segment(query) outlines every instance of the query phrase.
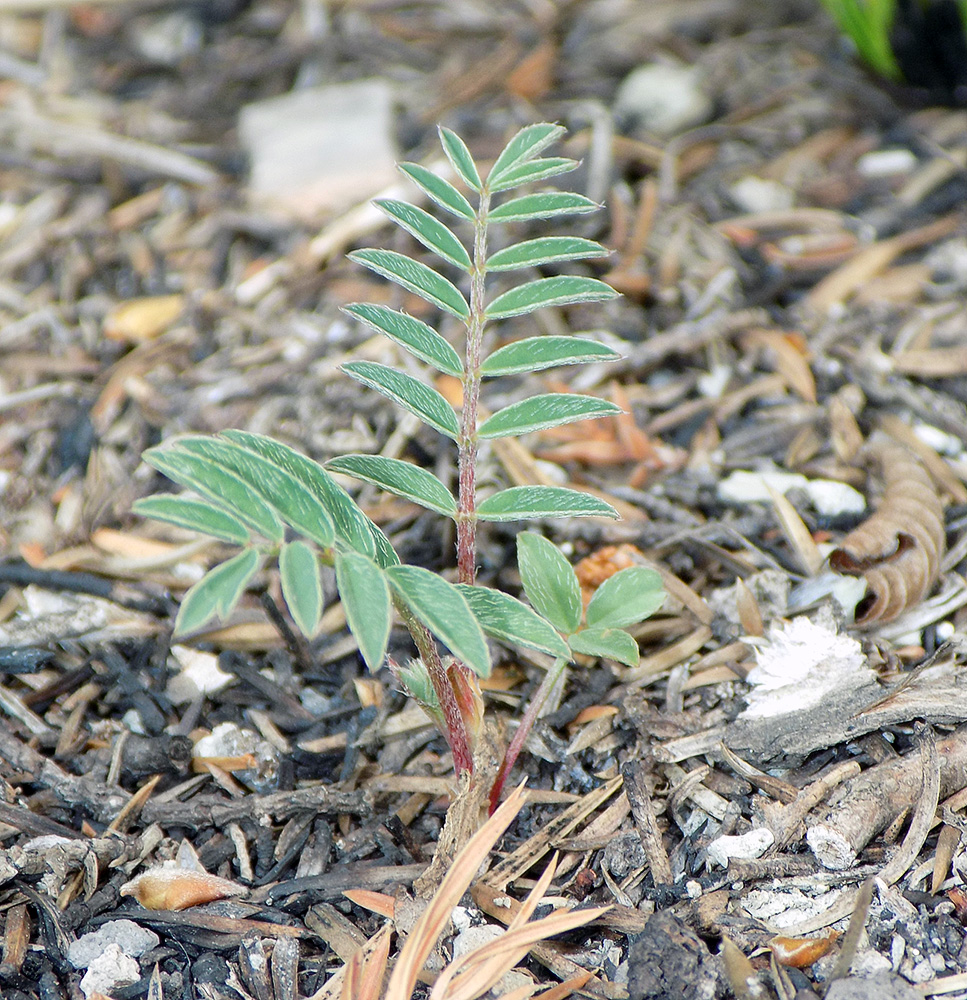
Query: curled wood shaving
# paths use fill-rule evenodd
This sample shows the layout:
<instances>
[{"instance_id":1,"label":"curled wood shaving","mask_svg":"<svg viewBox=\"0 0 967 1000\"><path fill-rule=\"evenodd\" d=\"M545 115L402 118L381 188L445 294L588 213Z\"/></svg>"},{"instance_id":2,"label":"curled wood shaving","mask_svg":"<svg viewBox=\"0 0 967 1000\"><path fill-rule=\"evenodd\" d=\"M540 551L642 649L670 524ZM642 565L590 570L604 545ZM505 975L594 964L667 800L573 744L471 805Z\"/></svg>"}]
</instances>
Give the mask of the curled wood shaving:
<instances>
[{"instance_id":1,"label":"curled wood shaving","mask_svg":"<svg viewBox=\"0 0 967 1000\"><path fill-rule=\"evenodd\" d=\"M835 571L865 577L868 592L856 607L856 623L860 625L890 621L922 600L937 580L945 545L943 504L929 475L911 452L894 444L882 444L875 449L873 456L880 469L885 488L880 507L846 537L830 556L830 565Z\"/></svg>"}]
</instances>

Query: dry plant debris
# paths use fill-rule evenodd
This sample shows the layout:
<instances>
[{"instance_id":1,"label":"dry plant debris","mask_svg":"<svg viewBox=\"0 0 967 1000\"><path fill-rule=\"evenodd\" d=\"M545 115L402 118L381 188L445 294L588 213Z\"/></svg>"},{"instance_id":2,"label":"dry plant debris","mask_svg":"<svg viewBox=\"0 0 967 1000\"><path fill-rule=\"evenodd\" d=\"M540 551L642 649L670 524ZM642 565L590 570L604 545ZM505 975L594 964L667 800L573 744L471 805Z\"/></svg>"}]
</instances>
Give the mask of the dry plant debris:
<instances>
[{"instance_id":1,"label":"dry plant debris","mask_svg":"<svg viewBox=\"0 0 967 1000\"><path fill-rule=\"evenodd\" d=\"M437 171L435 124L456 128L484 162L521 126L544 119L568 126L567 155L584 161L575 190L608 206L574 230L613 249L611 260L577 269L621 289L623 299L503 324L494 347L531 335L592 332L624 357L613 367L520 378L493 407L550 391L599 395L626 413L561 434L493 444L480 470L487 485L571 485L590 490L620 510L623 521L547 525L592 589L618 565L654 566L671 597L637 632L638 666L578 661L546 705L514 772L530 796L497 842L477 841L486 872L471 874L414 991L430 996L463 933L505 943L509 995L668 996L967 997L967 393L966 112L876 84L850 59L819 3L716 0L642 4L585 0L554 4L245 2L69 5L35 0L0 11L0 512L0 990L5 1000L289 1000L380 996L409 946L425 945L415 885L432 858L455 785L447 749L386 673L367 676L331 590L315 637L304 641L281 612L277 579L258 576L231 621L170 646L175 600L225 554L216 545L130 517L131 502L163 486L138 456L173 434L239 428L280 437L320 462L347 450L382 454L453 476L454 454L338 373L343 362L377 361L425 378L419 366L347 323L338 306L359 300L426 309L346 263L346 251L394 238L401 253L419 252L366 201L300 202L295 216L253 200L238 124L245 108L316 86L376 81L394 102L352 125L390 123L377 146ZM187 843L209 876L246 893L181 909L147 909L121 888L176 861ZM409 562L448 572L452 540L414 506L361 490L357 498ZM485 698L508 732L548 664L519 649L497 661ZM514 525L496 525L481 536L479 574L515 593ZM655 65L689 89L689 119L648 118ZM493 949L467 961L435 995L493 980ZM800 686L779 683L797 634L826 655L798 661ZM96 932L108 962L78 957ZM535 936L611 907L548 941ZM411 655L402 630L392 632L393 656ZM413 199L394 179L383 197ZM531 919L495 936L535 902ZM268 137L246 132L249 155ZM347 155L345 182L363 175ZM867 584L875 603L852 607Z\"/></svg>"}]
</instances>

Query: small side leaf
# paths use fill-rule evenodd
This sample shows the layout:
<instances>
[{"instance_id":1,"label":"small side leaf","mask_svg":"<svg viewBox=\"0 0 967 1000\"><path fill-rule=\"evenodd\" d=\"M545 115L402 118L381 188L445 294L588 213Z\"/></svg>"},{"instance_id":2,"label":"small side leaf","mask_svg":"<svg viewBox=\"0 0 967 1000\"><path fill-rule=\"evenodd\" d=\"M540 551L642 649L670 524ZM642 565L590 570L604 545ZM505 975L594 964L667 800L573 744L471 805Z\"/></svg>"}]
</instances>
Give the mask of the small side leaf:
<instances>
[{"instance_id":1,"label":"small side leaf","mask_svg":"<svg viewBox=\"0 0 967 1000\"><path fill-rule=\"evenodd\" d=\"M552 625L522 602L497 590L478 586L458 584L457 588L464 596L485 633L500 642L531 648L555 657L569 658L569 650L567 645Z\"/></svg>"},{"instance_id":2,"label":"small side leaf","mask_svg":"<svg viewBox=\"0 0 967 1000\"><path fill-rule=\"evenodd\" d=\"M183 598L175 621L174 632L176 636L197 631L213 618L226 618L232 611L259 568L261 560L259 552L253 548L248 548L211 570L187 591Z\"/></svg>"},{"instance_id":3,"label":"small side leaf","mask_svg":"<svg viewBox=\"0 0 967 1000\"><path fill-rule=\"evenodd\" d=\"M585 214L599 210L600 205L581 195L571 192L550 191L531 194L508 200L490 211L487 217L489 222L511 222L550 218L562 215L577 214Z\"/></svg>"},{"instance_id":4,"label":"small side leaf","mask_svg":"<svg viewBox=\"0 0 967 1000\"><path fill-rule=\"evenodd\" d=\"M450 492L438 478L428 471L408 462L376 455L358 454L338 457L327 463L328 470L344 473L377 486L386 491L409 500L446 516L453 517L457 512L457 504Z\"/></svg>"},{"instance_id":5,"label":"small side leaf","mask_svg":"<svg viewBox=\"0 0 967 1000\"><path fill-rule=\"evenodd\" d=\"M405 174L436 204L455 215L469 221L473 221L475 217L473 208L464 196L451 184L427 168L417 163L401 163L398 168Z\"/></svg>"},{"instance_id":6,"label":"small side leaf","mask_svg":"<svg viewBox=\"0 0 967 1000\"><path fill-rule=\"evenodd\" d=\"M521 185L551 178L571 171L579 167L579 162L568 158L554 157L536 159L527 163L521 164L507 171L495 182L488 182L491 192L497 192L507 190Z\"/></svg>"},{"instance_id":7,"label":"small side leaf","mask_svg":"<svg viewBox=\"0 0 967 1000\"><path fill-rule=\"evenodd\" d=\"M386 574L392 587L413 612L450 650L460 660L481 677L489 677L491 669L489 652L482 630L465 598L457 588L435 573L417 566L401 565L387 569Z\"/></svg>"},{"instance_id":8,"label":"small side leaf","mask_svg":"<svg viewBox=\"0 0 967 1000\"><path fill-rule=\"evenodd\" d=\"M144 451L143 459L170 479L226 508L247 525L272 542L281 542L284 533L282 523L275 511L239 477L211 461L182 448L178 440Z\"/></svg>"},{"instance_id":9,"label":"small side leaf","mask_svg":"<svg viewBox=\"0 0 967 1000\"><path fill-rule=\"evenodd\" d=\"M336 555L335 562L337 585L350 630L359 644L360 652L369 669L374 672L381 669L385 657L392 621L392 610L390 590L384 571L371 560L361 554L350 552L343 552Z\"/></svg>"},{"instance_id":10,"label":"small side leaf","mask_svg":"<svg viewBox=\"0 0 967 1000\"><path fill-rule=\"evenodd\" d=\"M463 295L452 282L426 265L394 251L371 248L348 253L349 258L408 290L441 309L461 319L466 319L470 312L469 305Z\"/></svg>"},{"instance_id":11,"label":"small side leaf","mask_svg":"<svg viewBox=\"0 0 967 1000\"><path fill-rule=\"evenodd\" d=\"M583 302L602 301L619 297L619 292L601 280L586 277L565 275L538 279L513 288L494 299L485 310L487 318L492 320L526 314L545 307L561 306Z\"/></svg>"},{"instance_id":12,"label":"small side leaf","mask_svg":"<svg viewBox=\"0 0 967 1000\"><path fill-rule=\"evenodd\" d=\"M320 575L320 564L316 552L306 543L296 540L283 546L279 556L280 580L283 597L296 624L305 636L312 638L317 631L323 608L323 590Z\"/></svg>"},{"instance_id":13,"label":"small side leaf","mask_svg":"<svg viewBox=\"0 0 967 1000\"><path fill-rule=\"evenodd\" d=\"M576 631L581 621L582 602L579 582L569 562L560 550L549 540L534 532L525 531L518 534L517 541L518 565L525 594L533 607L559 631L567 635Z\"/></svg>"},{"instance_id":14,"label":"small side leaf","mask_svg":"<svg viewBox=\"0 0 967 1000\"><path fill-rule=\"evenodd\" d=\"M492 377L538 371L557 366L604 361L620 360L620 354L604 344L578 337L546 335L527 338L507 344L490 354L481 365L481 376Z\"/></svg>"},{"instance_id":15,"label":"small side leaf","mask_svg":"<svg viewBox=\"0 0 967 1000\"><path fill-rule=\"evenodd\" d=\"M499 190L498 186L505 175L518 166L535 158L545 149L564 135L566 130L561 126L550 123L538 123L523 128L512 138L498 156L487 178L488 187L492 190Z\"/></svg>"},{"instance_id":16,"label":"small side leaf","mask_svg":"<svg viewBox=\"0 0 967 1000\"><path fill-rule=\"evenodd\" d=\"M249 541L249 532L243 522L221 508L200 500L196 500L180 495L165 494L136 500L132 507L133 511L142 516L173 524L186 529L196 531L230 543L243 544Z\"/></svg>"},{"instance_id":17,"label":"small side leaf","mask_svg":"<svg viewBox=\"0 0 967 1000\"><path fill-rule=\"evenodd\" d=\"M610 402L595 397L566 393L552 393L535 396L510 405L496 412L481 425L478 431L478 437L484 439L523 434L583 419L596 418L622 412L621 408Z\"/></svg>"},{"instance_id":18,"label":"small side leaf","mask_svg":"<svg viewBox=\"0 0 967 1000\"><path fill-rule=\"evenodd\" d=\"M342 370L361 383L383 394L419 417L426 423L454 441L459 433L459 423L455 412L452 407L438 391L407 374L374 362L359 361L343 364Z\"/></svg>"},{"instance_id":19,"label":"small side leaf","mask_svg":"<svg viewBox=\"0 0 967 1000\"><path fill-rule=\"evenodd\" d=\"M620 628L643 621L657 611L662 605L665 595L660 576L657 572L646 567L632 566L619 571L604 581L595 591L586 610L587 625L602 628Z\"/></svg>"},{"instance_id":20,"label":"small side leaf","mask_svg":"<svg viewBox=\"0 0 967 1000\"><path fill-rule=\"evenodd\" d=\"M484 499L477 507L477 516L484 521L507 521L545 517L600 516L618 519L619 514L611 505L588 493L562 487L520 486L502 490Z\"/></svg>"},{"instance_id":21,"label":"small side leaf","mask_svg":"<svg viewBox=\"0 0 967 1000\"><path fill-rule=\"evenodd\" d=\"M553 236L529 240L509 246L493 254L487 261L487 271L503 271L572 260L606 257L610 252L598 242L582 238L566 236Z\"/></svg>"},{"instance_id":22,"label":"small side leaf","mask_svg":"<svg viewBox=\"0 0 967 1000\"><path fill-rule=\"evenodd\" d=\"M467 186L476 191L481 189L481 180L473 159L467 147L461 138L451 130L441 126L438 131L442 147L447 158L454 170Z\"/></svg>"},{"instance_id":23,"label":"small side leaf","mask_svg":"<svg viewBox=\"0 0 967 1000\"><path fill-rule=\"evenodd\" d=\"M343 310L405 348L416 357L440 371L458 378L464 373L460 356L449 343L435 330L425 323L405 313L396 311L382 305L359 303L346 305Z\"/></svg>"},{"instance_id":24,"label":"small side leaf","mask_svg":"<svg viewBox=\"0 0 967 1000\"><path fill-rule=\"evenodd\" d=\"M568 637L568 642L573 652L595 657L612 659L631 667L637 666L641 657L637 643L631 635L618 628L605 628L589 627Z\"/></svg>"},{"instance_id":25,"label":"small side leaf","mask_svg":"<svg viewBox=\"0 0 967 1000\"><path fill-rule=\"evenodd\" d=\"M471 261L468 252L456 236L442 223L424 210L406 202L390 199L382 199L374 202L379 208L426 247L448 262L466 271L471 269Z\"/></svg>"},{"instance_id":26,"label":"small side leaf","mask_svg":"<svg viewBox=\"0 0 967 1000\"><path fill-rule=\"evenodd\" d=\"M380 565L392 565L400 560L381 531L362 511L349 495L319 464L286 445L271 438L239 430L228 430L221 433L223 437L248 450L263 457L288 473L302 484L326 509L332 518L338 539L350 548L375 558Z\"/></svg>"}]
</instances>

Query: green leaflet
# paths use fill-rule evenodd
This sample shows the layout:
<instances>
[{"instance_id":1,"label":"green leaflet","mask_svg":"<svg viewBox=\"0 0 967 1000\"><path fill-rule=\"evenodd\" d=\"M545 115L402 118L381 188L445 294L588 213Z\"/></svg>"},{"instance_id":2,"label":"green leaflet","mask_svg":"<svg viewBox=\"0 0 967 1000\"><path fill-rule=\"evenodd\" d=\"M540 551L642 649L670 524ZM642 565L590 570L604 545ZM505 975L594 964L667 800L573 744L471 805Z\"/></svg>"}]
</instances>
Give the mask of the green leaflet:
<instances>
[{"instance_id":1,"label":"green leaflet","mask_svg":"<svg viewBox=\"0 0 967 1000\"><path fill-rule=\"evenodd\" d=\"M578 161L560 157L536 159L507 170L496 183L488 182L491 192L498 192L511 189L525 184L545 180L572 171L579 165Z\"/></svg>"},{"instance_id":2,"label":"green leaflet","mask_svg":"<svg viewBox=\"0 0 967 1000\"><path fill-rule=\"evenodd\" d=\"M500 642L534 649L555 657L569 658L568 646L550 623L520 601L499 591L483 587L460 584L456 587L464 596L485 633Z\"/></svg>"},{"instance_id":3,"label":"green leaflet","mask_svg":"<svg viewBox=\"0 0 967 1000\"><path fill-rule=\"evenodd\" d=\"M549 191L523 196L506 201L492 209L488 216L488 222L512 222L551 218L562 215L577 214L586 214L597 210L602 206L581 195L570 192Z\"/></svg>"},{"instance_id":4,"label":"green leaflet","mask_svg":"<svg viewBox=\"0 0 967 1000\"><path fill-rule=\"evenodd\" d=\"M582 602L579 582L569 562L556 546L544 537L534 532L524 531L517 535L517 549L518 565L525 594L536 611L550 622L559 632L569 635L577 630L581 620Z\"/></svg>"},{"instance_id":5,"label":"green leaflet","mask_svg":"<svg viewBox=\"0 0 967 1000\"><path fill-rule=\"evenodd\" d=\"M405 255L392 251L377 249L362 249L349 254L349 258L405 288L439 308L461 319L469 318L470 309L466 299L453 283L428 266Z\"/></svg>"},{"instance_id":6,"label":"green leaflet","mask_svg":"<svg viewBox=\"0 0 967 1000\"><path fill-rule=\"evenodd\" d=\"M350 630L359 644L360 652L369 669L374 672L381 669L385 656L392 623L392 609L389 585L384 571L366 556L352 552L344 552L336 554L335 563L337 586Z\"/></svg>"},{"instance_id":7,"label":"green leaflet","mask_svg":"<svg viewBox=\"0 0 967 1000\"><path fill-rule=\"evenodd\" d=\"M284 545L279 556L280 579L283 597L296 624L306 637L311 638L316 634L323 609L323 589L320 574L321 565L315 551L305 543L297 540Z\"/></svg>"},{"instance_id":8,"label":"green leaflet","mask_svg":"<svg viewBox=\"0 0 967 1000\"><path fill-rule=\"evenodd\" d=\"M586 612L587 625L605 628L619 628L638 623L653 615L662 605L665 595L660 575L654 570L644 567L628 567L619 571L607 579L597 588L588 605Z\"/></svg>"},{"instance_id":9,"label":"green leaflet","mask_svg":"<svg viewBox=\"0 0 967 1000\"><path fill-rule=\"evenodd\" d=\"M344 456L332 460L326 465L329 469L350 475L449 517L455 516L457 512L456 501L443 483L430 472L409 462L380 456L360 454Z\"/></svg>"},{"instance_id":10,"label":"green leaflet","mask_svg":"<svg viewBox=\"0 0 967 1000\"><path fill-rule=\"evenodd\" d=\"M617 519L619 515L611 505L588 493L561 487L531 486L521 486L506 489L493 494L478 504L477 513L480 519L486 521L506 521L547 517L590 516L600 516Z\"/></svg>"},{"instance_id":11,"label":"green leaflet","mask_svg":"<svg viewBox=\"0 0 967 1000\"><path fill-rule=\"evenodd\" d=\"M438 134L445 154L454 170L467 186L478 192L482 186L480 177L472 157L464 142L456 133L444 127L438 127Z\"/></svg>"},{"instance_id":12,"label":"green leaflet","mask_svg":"<svg viewBox=\"0 0 967 1000\"><path fill-rule=\"evenodd\" d=\"M594 418L620 413L622 409L611 402L594 397L568 393L551 393L525 399L501 409L485 420L478 430L478 437L484 439L523 434L583 419Z\"/></svg>"},{"instance_id":13,"label":"green leaflet","mask_svg":"<svg viewBox=\"0 0 967 1000\"><path fill-rule=\"evenodd\" d=\"M499 319L526 314L545 307L556 307L583 302L602 301L618 297L619 293L609 285L597 279L578 276L558 276L538 279L513 288L494 299L486 308L487 319Z\"/></svg>"},{"instance_id":14,"label":"green leaflet","mask_svg":"<svg viewBox=\"0 0 967 1000\"><path fill-rule=\"evenodd\" d=\"M460 378L464 372L460 357L448 341L427 324L407 314L382 305L355 303L344 307L343 311L352 315L374 330L383 334L408 350L411 354L442 372Z\"/></svg>"},{"instance_id":15,"label":"green leaflet","mask_svg":"<svg viewBox=\"0 0 967 1000\"><path fill-rule=\"evenodd\" d=\"M568 637L568 642L573 652L601 658L613 659L630 667L638 666L640 655L636 641L626 632L618 628L601 628L589 627Z\"/></svg>"},{"instance_id":16,"label":"green leaflet","mask_svg":"<svg viewBox=\"0 0 967 1000\"><path fill-rule=\"evenodd\" d=\"M541 152L564 135L566 130L561 126L550 123L538 123L521 129L508 143L498 156L487 178L487 184L491 191L500 190L503 180L516 168L538 156Z\"/></svg>"},{"instance_id":17,"label":"green leaflet","mask_svg":"<svg viewBox=\"0 0 967 1000\"><path fill-rule=\"evenodd\" d=\"M406 202L390 199L383 199L375 202L379 208L426 247L448 262L466 271L471 269L471 260L464 246L459 240L446 226L424 210Z\"/></svg>"},{"instance_id":18,"label":"green leaflet","mask_svg":"<svg viewBox=\"0 0 967 1000\"><path fill-rule=\"evenodd\" d=\"M455 215L468 221L473 221L475 217L473 208L464 196L451 184L422 165L414 163L401 163L399 169L424 191L431 200L441 207Z\"/></svg>"},{"instance_id":19,"label":"green leaflet","mask_svg":"<svg viewBox=\"0 0 967 1000\"><path fill-rule=\"evenodd\" d=\"M174 626L174 635L179 636L197 631L215 617L226 619L231 612L260 567L261 559L259 552L253 548L248 548L212 569L186 592L182 600Z\"/></svg>"},{"instance_id":20,"label":"green leaflet","mask_svg":"<svg viewBox=\"0 0 967 1000\"><path fill-rule=\"evenodd\" d=\"M593 362L618 360L622 356L610 348L597 342L578 337L545 335L528 338L508 344L491 353L481 365L481 376L492 377L538 371L557 366Z\"/></svg>"},{"instance_id":21,"label":"green leaflet","mask_svg":"<svg viewBox=\"0 0 967 1000\"><path fill-rule=\"evenodd\" d=\"M597 242L577 237L561 236L552 236L529 240L510 246L491 255L487 261L487 271L503 271L580 259L598 258L608 256L609 251Z\"/></svg>"},{"instance_id":22,"label":"green leaflet","mask_svg":"<svg viewBox=\"0 0 967 1000\"><path fill-rule=\"evenodd\" d=\"M196 500L180 495L165 494L136 500L131 508L139 515L173 524L186 529L200 532L230 543L243 544L249 541L249 532L244 523L233 515L221 508L200 500Z\"/></svg>"}]
</instances>

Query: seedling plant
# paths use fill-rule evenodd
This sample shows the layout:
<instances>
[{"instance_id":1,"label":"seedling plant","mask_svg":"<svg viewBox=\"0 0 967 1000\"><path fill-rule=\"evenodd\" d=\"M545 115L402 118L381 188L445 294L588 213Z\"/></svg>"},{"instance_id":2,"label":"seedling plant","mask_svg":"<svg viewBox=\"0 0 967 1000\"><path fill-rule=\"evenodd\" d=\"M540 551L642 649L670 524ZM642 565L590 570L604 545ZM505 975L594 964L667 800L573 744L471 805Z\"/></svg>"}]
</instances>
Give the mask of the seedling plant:
<instances>
[{"instance_id":1,"label":"seedling plant","mask_svg":"<svg viewBox=\"0 0 967 1000\"><path fill-rule=\"evenodd\" d=\"M345 311L440 373L460 379L463 403L458 412L436 388L394 367L367 360L349 361L341 369L363 385L386 396L452 442L456 452L456 493L433 473L404 460L368 454L341 455L322 466L275 439L239 430L175 438L145 452L146 462L191 493L148 497L136 502L135 511L242 547L240 552L213 568L184 595L175 624L176 635L196 632L214 618L226 618L262 568L277 558L282 596L298 628L313 637L323 613L322 567L332 566L347 623L370 670L389 665L406 691L420 703L448 740L457 773L472 772L484 722L480 681L492 671L487 638L553 656L553 663L522 719L491 791L492 807L546 698L575 653L635 665L639 649L625 629L651 615L664 600L659 575L644 567L625 568L603 582L584 609L579 581L562 551L536 531L519 532L516 552L526 602L475 582L478 524L579 516L618 517L612 506L591 494L558 486L515 486L480 496L477 487L478 443L620 412L613 403L588 395L558 392L531 396L482 417L481 386L492 379L619 357L610 347L583 336L531 336L489 351L492 325L545 307L604 301L617 295L609 285L594 278L563 273L534 277L493 294L490 282L514 271L530 272L607 255L600 243L570 235L543 236L488 249L493 230L592 212L600 206L578 193L530 187L576 169L573 159L540 155L565 132L553 123L525 127L504 147L484 180L462 139L444 127L439 133L445 155L463 189L415 162L399 168L451 222L450 226L415 204L388 198L377 203L384 213L444 263L439 269L392 249L360 249L349 257L460 322L463 354L429 324L399 309L368 303L349 304ZM455 522L457 583L419 566L403 564L387 538L330 473L347 475L419 505ZM419 654L404 665L386 656L394 614L405 625Z\"/></svg>"}]
</instances>

